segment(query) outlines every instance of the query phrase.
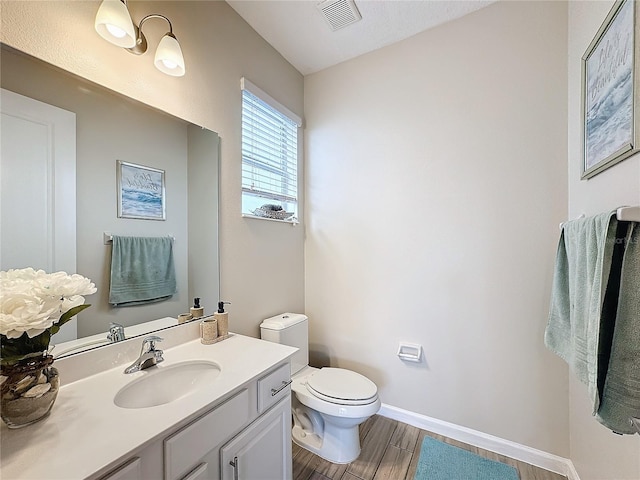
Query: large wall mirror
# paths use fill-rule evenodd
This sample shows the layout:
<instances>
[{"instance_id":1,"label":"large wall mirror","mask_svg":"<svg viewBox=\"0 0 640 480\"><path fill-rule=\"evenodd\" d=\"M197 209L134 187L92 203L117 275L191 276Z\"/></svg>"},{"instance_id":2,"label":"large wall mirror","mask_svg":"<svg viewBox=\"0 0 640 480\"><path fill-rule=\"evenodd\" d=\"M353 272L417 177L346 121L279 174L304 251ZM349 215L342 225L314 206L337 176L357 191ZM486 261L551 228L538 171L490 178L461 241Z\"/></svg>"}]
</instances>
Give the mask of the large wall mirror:
<instances>
[{"instance_id":1,"label":"large wall mirror","mask_svg":"<svg viewBox=\"0 0 640 480\"><path fill-rule=\"evenodd\" d=\"M219 299L218 192L220 139L216 133L192 124L83 79L5 45L1 45L1 86L3 90L64 110L75 116L75 205L66 208L59 218L70 219L75 229L75 254L68 264L76 263L74 272L92 279L99 291L85 299L92 307L80 314L72 330L64 326L59 337L52 340L55 355L60 356L110 344L106 336L112 323L124 325L126 338L144 334L177 324L178 315L189 311L195 297L200 298L206 314L213 313ZM125 307L115 307L109 304L109 287L112 249L104 234L128 236L169 236L173 238L173 250L178 292L169 299L161 302ZM24 184L14 189L14 200L7 202L3 197L0 230L3 236L2 269L29 267L60 270L66 269L37 259L47 257L36 244L25 241L50 227L42 224L55 219L22 216L21 205L24 199L33 197L29 173L21 167ZM166 220L119 218L117 198L117 161L127 162L165 171ZM22 237L7 238L8 230L22 230ZM67 254L73 249L70 241L67 250L59 240L56 248ZM2 144L8 139L9 129L2 129ZM64 188L64 182L57 177L54 188ZM17 144L17 151L20 158L21 146Z\"/></svg>"}]
</instances>

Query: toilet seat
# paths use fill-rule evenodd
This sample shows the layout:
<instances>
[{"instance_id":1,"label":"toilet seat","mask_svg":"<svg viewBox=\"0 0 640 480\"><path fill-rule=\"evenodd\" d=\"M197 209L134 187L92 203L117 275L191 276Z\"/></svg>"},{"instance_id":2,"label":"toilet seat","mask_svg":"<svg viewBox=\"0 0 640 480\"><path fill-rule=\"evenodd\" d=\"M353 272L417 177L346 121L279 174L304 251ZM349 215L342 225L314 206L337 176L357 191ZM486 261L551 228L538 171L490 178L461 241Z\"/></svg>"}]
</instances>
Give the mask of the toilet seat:
<instances>
[{"instance_id":1,"label":"toilet seat","mask_svg":"<svg viewBox=\"0 0 640 480\"><path fill-rule=\"evenodd\" d=\"M346 369L326 367L316 371L307 377L306 382L306 387L309 393L320 399L334 404L343 405L365 405L373 403L377 400L377 388L375 384L367 378L355 372Z\"/></svg>"}]
</instances>

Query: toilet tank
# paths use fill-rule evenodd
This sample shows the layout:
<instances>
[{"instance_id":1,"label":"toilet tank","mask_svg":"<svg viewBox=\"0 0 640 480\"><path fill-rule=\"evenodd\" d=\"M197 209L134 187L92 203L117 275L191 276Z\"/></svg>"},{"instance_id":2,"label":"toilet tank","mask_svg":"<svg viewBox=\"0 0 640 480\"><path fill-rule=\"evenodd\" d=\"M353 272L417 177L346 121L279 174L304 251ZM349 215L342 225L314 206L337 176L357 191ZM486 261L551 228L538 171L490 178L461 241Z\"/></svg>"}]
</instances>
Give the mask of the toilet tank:
<instances>
[{"instance_id":1,"label":"toilet tank","mask_svg":"<svg viewBox=\"0 0 640 480\"><path fill-rule=\"evenodd\" d=\"M308 319L304 314L284 313L264 320L260 325L262 339L273 342L295 347L299 349L291 358L291 373L292 375L308 365Z\"/></svg>"}]
</instances>

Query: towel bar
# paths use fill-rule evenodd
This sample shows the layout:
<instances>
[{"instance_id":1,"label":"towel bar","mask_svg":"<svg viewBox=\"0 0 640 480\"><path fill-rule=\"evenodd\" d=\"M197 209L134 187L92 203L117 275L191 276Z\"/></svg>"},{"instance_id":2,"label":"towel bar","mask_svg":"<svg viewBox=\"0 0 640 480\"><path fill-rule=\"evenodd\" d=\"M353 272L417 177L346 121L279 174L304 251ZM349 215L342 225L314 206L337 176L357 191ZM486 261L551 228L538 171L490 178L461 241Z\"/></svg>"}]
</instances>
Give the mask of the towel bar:
<instances>
[{"instance_id":1,"label":"towel bar","mask_svg":"<svg viewBox=\"0 0 640 480\"><path fill-rule=\"evenodd\" d=\"M635 206L633 207L621 207L617 209L617 218L619 221L640 222L640 206Z\"/></svg>"},{"instance_id":2,"label":"towel bar","mask_svg":"<svg viewBox=\"0 0 640 480\"><path fill-rule=\"evenodd\" d=\"M112 244L113 240L113 235L108 232L103 232L103 241L104 245L107 245ZM175 237L170 235L167 236L172 240L172 243L175 243Z\"/></svg>"},{"instance_id":3,"label":"towel bar","mask_svg":"<svg viewBox=\"0 0 640 480\"><path fill-rule=\"evenodd\" d=\"M640 222L640 206L634 206L632 207L628 206L618 208L616 212L616 217L618 221L636 222ZM575 219L580 219L585 218L585 214L584 213ZM559 225L560 231L562 228L566 222L564 222Z\"/></svg>"}]
</instances>

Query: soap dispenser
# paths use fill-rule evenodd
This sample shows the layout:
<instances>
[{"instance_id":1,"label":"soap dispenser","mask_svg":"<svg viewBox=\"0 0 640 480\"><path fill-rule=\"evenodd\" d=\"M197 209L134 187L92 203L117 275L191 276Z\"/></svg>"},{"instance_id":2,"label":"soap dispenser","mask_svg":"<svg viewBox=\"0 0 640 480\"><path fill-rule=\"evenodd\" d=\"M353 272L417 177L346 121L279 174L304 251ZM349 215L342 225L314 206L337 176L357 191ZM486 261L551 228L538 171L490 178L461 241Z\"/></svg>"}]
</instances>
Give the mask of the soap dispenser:
<instances>
[{"instance_id":1,"label":"soap dispenser","mask_svg":"<svg viewBox=\"0 0 640 480\"><path fill-rule=\"evenodd\" d=\"M196 297L195 299L194 297L194 304L192 308L190 308L190 312L194 319L195 318L204 317L204 308L200 306L200 298Z\"/></svg>"},{"instance_id":2,"label":"soap dispenser","mask_svg":"<svg viewBox=\"0 0 640 480\"><path fill-rule=\"evenodd\" d=\"M217 320L218 332L218 337L224 337L228 335L228 312L225 312L224 307L225 304L230 304L230 302L226 302L220 301L218 304L218 309L214 316Z\"/></svg>"}]
</instances>

